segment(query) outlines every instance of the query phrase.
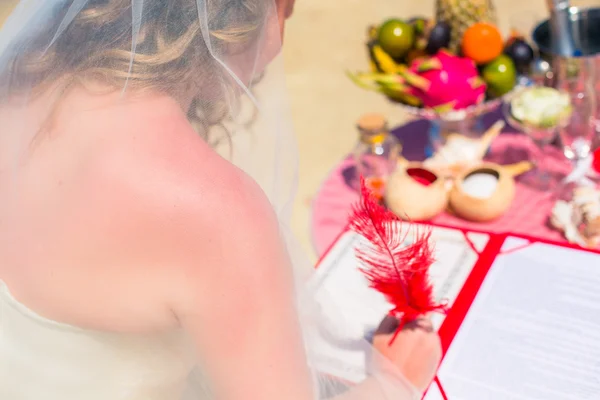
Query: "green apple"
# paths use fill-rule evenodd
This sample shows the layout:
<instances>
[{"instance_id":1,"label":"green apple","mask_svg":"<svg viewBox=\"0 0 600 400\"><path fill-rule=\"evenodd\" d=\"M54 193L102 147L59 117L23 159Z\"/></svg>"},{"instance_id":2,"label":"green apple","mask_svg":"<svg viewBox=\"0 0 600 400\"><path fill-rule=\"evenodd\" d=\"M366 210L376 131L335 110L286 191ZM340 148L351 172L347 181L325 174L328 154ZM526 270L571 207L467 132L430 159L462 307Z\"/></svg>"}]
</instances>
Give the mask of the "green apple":
<instances>
[{"instance_id":1,"label":"green apple","mask_svg":"<svg viewBox=\"0 0 600 400\"><path fill-rule=\"evenodd\" d=\"M413 47L416 39L414 28L411 24L397 19L390 19L381 25L378 31L378 40L379 44L385 52L395 59L398 60L405 56Z\"/></svg>"},{"instance_id":2,"label":"green apple","mask_svg":"<svg viewBox=\"0 0 600 400\"><path fill-rule=\"evenodd\" d=\"M497 98L502 96L511 91L515 86L517 82L517 75L516 66L513 60L508 56L503 54L483 67L482 76L488 87L488 94L490 97Z\"/></svg>"}]
</instances>

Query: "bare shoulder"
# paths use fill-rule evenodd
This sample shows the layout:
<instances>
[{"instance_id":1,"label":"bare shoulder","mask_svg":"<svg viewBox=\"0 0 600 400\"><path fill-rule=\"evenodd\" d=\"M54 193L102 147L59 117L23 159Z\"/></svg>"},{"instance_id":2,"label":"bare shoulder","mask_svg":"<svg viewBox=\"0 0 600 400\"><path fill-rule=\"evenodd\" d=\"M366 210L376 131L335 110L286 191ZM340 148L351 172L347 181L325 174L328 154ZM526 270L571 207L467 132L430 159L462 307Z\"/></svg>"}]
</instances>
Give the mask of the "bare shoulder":
<instances>
[{"instance_id":1,"label":"bare shoulder","mask_svg":"<svg viewBox=\"0 0 600 400\"><path fill-rule=\"evenodd\" d=\"M173 288L179 288L178 295L187 293L209 293L217 288L238 284L231 276L247 281L251 272L255 277L262 274L259 269L269 270L271 263L259 262L253 266L253 260L272 259L280 268L285 256L279 232L277 218L266 196L257 183L242 171L220 156L194 131L177 105L165 100L158 100L154 103L127 110L127 117L131 122L129 128L119 133L118 146L112 146L102 163L111 181L118 180L123 190L110 190L118 204L133 211L131 217L136 219L136 236L147 237L144 243L160 243L153 247L154 260L161 260Z\"/></svg>"},{"instance_id":2,"label":"bare shoulder","mask_svg":"<svg viewBox=\"0 0 600 400\"><path fill-rule=\"evenodd\" d=\"M168 123L157 123L156 142L146 142L151 148L143 153L155 155L141 163L145 172L159 165L160 189L154 189L150 193L160 193L157 206L163 218L167 217L169 238L160 243L169 243L172 250L168 255L169 277L173 291L170 295L170 306L179 319L191 328L199 321L214 320L245 309L247 315L253 315L252 310L267 310L269 303L280 301L281 296L290 296L292 279L284 244L280 234L277 216L267 197L257 183L245 173L221 157L198 136L184 119L167 117L169 126L173 129L169 132L159 129ZM213 315L213 310L219 310L223 315Z\"/></svg>"},{"instance_id":3,"label":"bare shoulder","mask_svg":"<svg viewBox=\"0 0 600 400\"><path fill-rule=\"evenodd\" d=\"M120 149L120 157L132 159L131 171L135 172L131 183L138 189L153 197L158 202L154 205L162 208L163 212L183 217L198 229L203 228L205 222L211 234L220 228L230 229L235 222L243 231L245 222L251 225L260 221L263 227L268 223L277 223L272 208L266 196L257 183L244 172L219 155L194 131L184 115L178 107L171 108L166 104L160 107L164 112L156 114L150 119L140 115L141 133L133 131L127 136L128 140Z\"/></svg>"},{"instance_id":4,"label":"bare shoulder","mask_svg":"<svg viewBox=\"0 0 600 400\"><path fill-rule=\"evenodd\" d=\"M130 190L144 195L144 199L153 201L146 205L173 211L211 218L234 218L241 210L256 207L269 214L270 209L267 199L257 184L243 172L219 155L196 133L188 122L185 115L176 103L167 97L159 97L131 104L108 112L104 115L96 113L91 116L94 120L86 121L86 125L97 127L97 136L103 136L93 146L100 147L106 142L105 151L100 150L102 171L106 173L108 178L123 182ZM112 192L116 196L133 194L126 190L122 192Z\"/></svg>"}]
</instances>

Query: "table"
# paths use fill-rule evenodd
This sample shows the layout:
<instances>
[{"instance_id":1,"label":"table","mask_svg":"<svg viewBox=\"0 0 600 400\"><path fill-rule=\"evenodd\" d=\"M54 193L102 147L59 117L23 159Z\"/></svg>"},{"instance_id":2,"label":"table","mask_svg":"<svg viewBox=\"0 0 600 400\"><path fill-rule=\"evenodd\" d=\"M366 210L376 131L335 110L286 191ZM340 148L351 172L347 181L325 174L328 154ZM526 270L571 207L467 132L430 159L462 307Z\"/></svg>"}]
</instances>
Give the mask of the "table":
<instances>
[{"instance_id":1,"label":"table","mask_svg":"<svg viewBox=\"0 0 600 400\"><path fill-rule=\"evenodd\" d=\"M476 223L465 221L446 212L433 219L432 224L467 230L476 230L491 233L509 233L528 236L553 241L564 241L563 235L548 225L548 217L554 204L551 193L542 193L522 184L517 181L516 197L507 213L497 220L487 223ZM318 255L322 255L336 239L339 234L346 226L350 209L353 203L360 199L354 187L356 176L353 160L348 156L333 169L323 183L312 203L311 230L313 245ZM486 159L501 164L510 164L529 159L539 152L529 138L522 134L513 132L507 127L505 132L498 136L492 145ZM414 121L391 132L398 137L404 145L403 156L412 161L422 161L427 140L428 121ZM543 153L544 161L550 172L558 178L563 177L570 172L571 167L557 146L547 146ZM491 126L498 118L498 114L491 114L484 119L484 126Z\"/></svg>"}]
</instances>

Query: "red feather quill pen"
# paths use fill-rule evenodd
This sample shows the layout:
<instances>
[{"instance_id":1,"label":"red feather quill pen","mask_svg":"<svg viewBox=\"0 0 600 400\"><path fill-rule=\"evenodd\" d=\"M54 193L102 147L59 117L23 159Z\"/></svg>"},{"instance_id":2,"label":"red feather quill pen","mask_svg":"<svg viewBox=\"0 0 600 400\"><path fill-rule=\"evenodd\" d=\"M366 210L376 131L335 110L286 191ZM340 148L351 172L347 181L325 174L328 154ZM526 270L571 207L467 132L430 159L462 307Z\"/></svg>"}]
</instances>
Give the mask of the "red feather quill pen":
<instances>
[{"instance_id":1,"label":"red feather quill pen","mask_svg":"<svg viewBox=\"0 0 600 400\"><path fill-rule=\"evenodd\" d=\"M446 312L446 305L436 304L433 293L433 288L429 279L429 270L434 261L433 248L430 240L431 230L426 228L420 232L414 231L411 235L409 230L410 224L402 221L387 209L380 205L361 179L361 200L353 208L350 220L350 229L364 237L366 241L356 248L356 254L361 264L361 270L369 280L371 287L384 295L392 307L389 313L401 322L390 344L394 341L404 325L432 312Z\"/></svg>"}]
</instances>

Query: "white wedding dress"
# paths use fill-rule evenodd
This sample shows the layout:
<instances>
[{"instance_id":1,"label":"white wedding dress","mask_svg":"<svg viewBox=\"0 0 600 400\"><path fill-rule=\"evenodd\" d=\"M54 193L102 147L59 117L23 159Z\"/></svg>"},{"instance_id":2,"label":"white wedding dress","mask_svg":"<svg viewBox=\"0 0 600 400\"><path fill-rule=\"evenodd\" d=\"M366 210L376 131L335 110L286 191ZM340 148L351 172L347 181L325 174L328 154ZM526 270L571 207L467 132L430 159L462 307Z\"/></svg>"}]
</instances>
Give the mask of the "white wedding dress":
<instances>
[{"instance_id":1,"label":"white wedding dress","mask_svg":"<svg viewBox=\"0 0 600 400\"><path fill-rule=\"evenodd\" d=\"M374 400L418 400L422 395L339 310L340 297L329 295L323 282L335 275L315 275L314 281L307 281L313 267L289 231L297 184L298 151L288 106L281 52L283 24L293 2L289 0L21 0L0 31L0 263L0 317L0 400L205 400L214 398L204 371L217 370L214 382L225 381L222 370L230 367L232 378L222 384L239 385L231 396L252 400L283 393L278 399L287 400L291 384L303 390L312 383L314 393L305 395L306 400L323 400L353 387L355 382L367 381L351 393L355 398ZM295 316L281 322L282 332L293 332L296 316L302 331L286 346L264 343L264 357L259 362L218 354L199 358L189 337L179 330L141 335L88 330L48 320L17 301L1 279L13 275L25 286L27 274L49 274L66 260L75 266L87 263L81 242L99 252L111 246L86 239L86 231L100 232L100 228L124 238L107 257L116 266L140 261L135 256L153 256L141 246L157 246L155 265L202 265L219 261L218 257L194 260L180 250L194 245L194 241L215 243L215 252L258 252L261 259L240 258L241 265L231 265L215 276L222 287L227 276L251 277L247 289L260 305L278 296L283 304L296 304ZM277 217L286 248L273 247L272 260L290 258L280 265L296 275L296 290L265 292L265 298L251 287L264 271L253 269L266 258L260 233L238 245L217 229L207 228L202 236L186 230L198 217L185 221L177 204L198 208L209 185L189 183L206 170L196 141L176 131L191 132L192 127L220 154L258 183ZM102 183L119 173L124 178L113 186L118 191L129 178L138 181L125 207L108 196L94 196L94 190L106 190L88 178L93 165L102 165ZM246 180L239 180L240 190L231 190L237 178L219 182L218 174L211 177L218 193L236 196L222 205L245 201ZM279 377L265 376L262 366L282 365L288 350L292 358ZM167 184L172 185L173 211L157 207ZM260 327L269 325L273 313L284 308L256 312ZM75 282L85 279L86 270L78 271L62 269ZM170 97L182 110L165 109L159 98ZM140 229L157 230L147 241L136 239ZM301 371L296 383L289 375L305 369L313 379L309 383ZM187 137L184 141L161 142L170 134ZM276 273L271 282L286 282L287 273ZM133 274L126 271L109 275L116 280ZM281 339L276 325L268 334ZM209 318L193 323L208 328ZM142 212L127 216L140 203ZM22 264L37 267L15 272ZM305 361L297 359L299 351L305 350ZM85 312L87 304L81 303L76 312ZM209 303L216 290L201 300ZM243 338L246 332L242 326L236 334ZM56 240L37 240L56 235ZM217 395L228 390L219 386ZM151 215L155 208L162 215Z\"/></svg>"},{"instance_id":2,"label":"white wedding dress","mask_svg":"<svg viewBox=\"0 0 600 400\"><path fill-rule=\"evenodd\" d=\"M0 371L0 399L5 400L180 400L185 390L191 390L190 379L194 359L190 344L183 332L177 330L169 332L144 335L118 334L87 330L49 320L40 316L17 301L10 293L6 285L0 281ZM195 388L196 400L201 391Z\"/></svg>"}]
</instances>

